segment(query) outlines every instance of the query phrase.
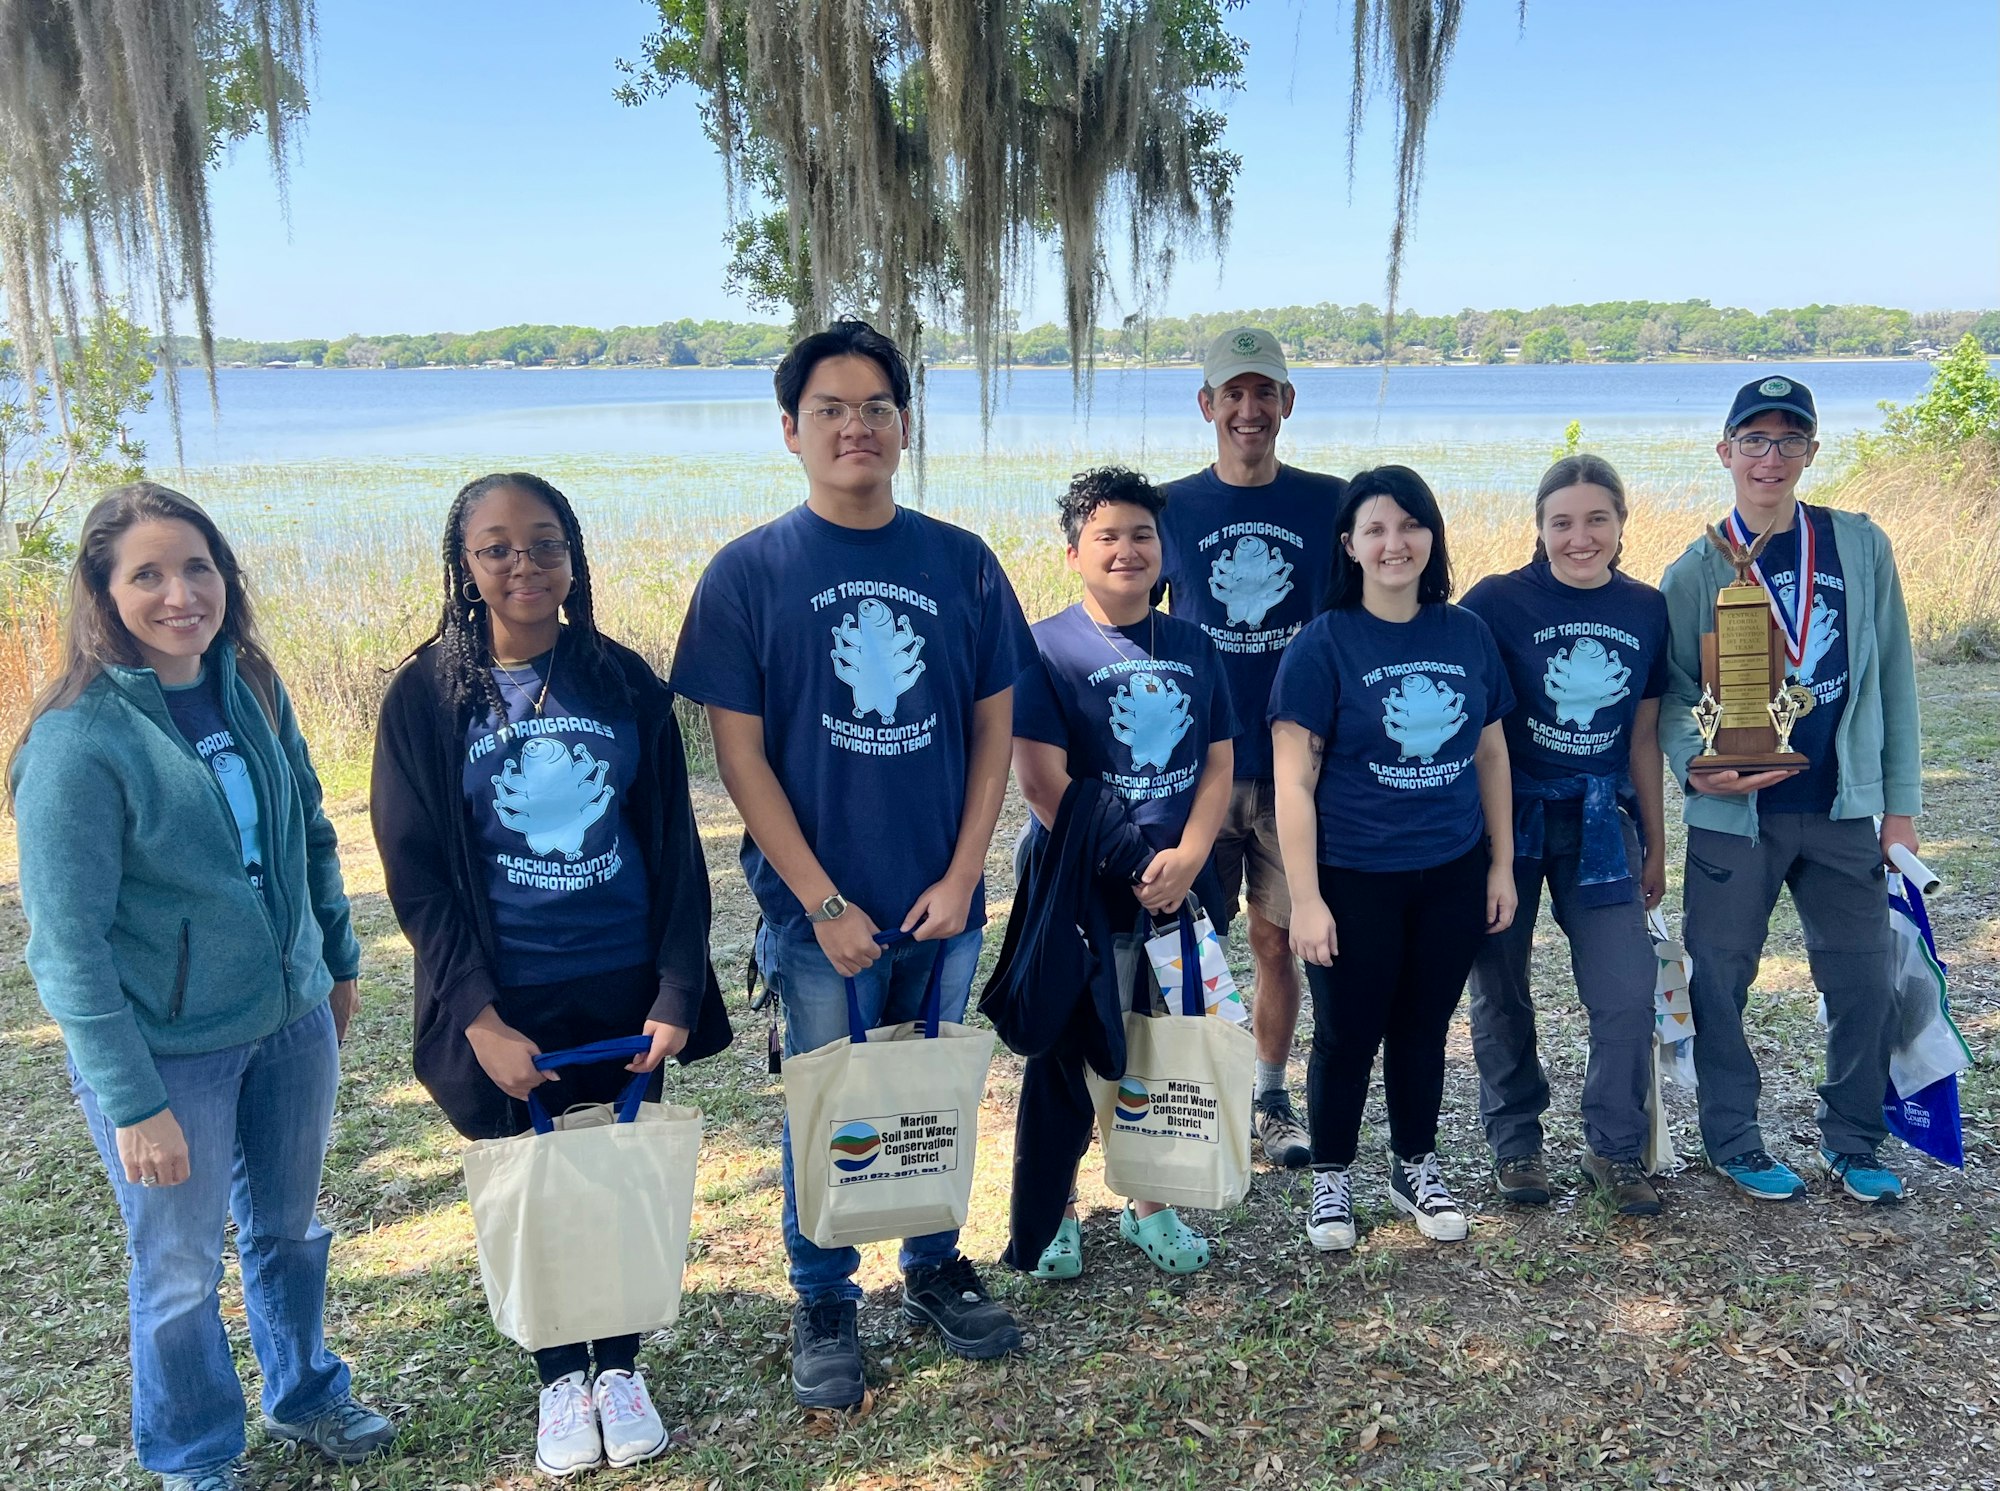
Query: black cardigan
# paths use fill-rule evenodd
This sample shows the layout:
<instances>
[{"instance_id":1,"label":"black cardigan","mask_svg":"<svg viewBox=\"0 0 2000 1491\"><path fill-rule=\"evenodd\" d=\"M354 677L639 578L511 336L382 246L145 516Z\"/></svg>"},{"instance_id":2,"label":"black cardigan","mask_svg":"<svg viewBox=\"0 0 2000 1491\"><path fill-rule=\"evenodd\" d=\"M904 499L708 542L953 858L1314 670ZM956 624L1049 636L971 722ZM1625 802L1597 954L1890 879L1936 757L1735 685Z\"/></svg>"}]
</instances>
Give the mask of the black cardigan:
<instances>
[{"instance_id":1,"label":"black cardigan","mask_svg":"<svg viewBox=\"0 0 2000 1491\"><path fill-rule=\"evenodd\" d=\"M484 879L463 798L461 757L471 711L446 704L437 677L438 648L427 647L398 671L384 697L374 757L370 812L391 903L414 952L414 1064L416 1074L458 1131L470 1139L512 1134L509 1099L485 1076L463 1032L498 995L496 942ZM722 1050L734 1038L709 956L710 886L688 788L686 761L671 693L640 655L607 639L604 645L633 692L640 740L639 767L624 806L653 889L647 927L659 976L657 997L639 1017L687 1027L691 1033L677 1060L688 1063ZM566 628L557 644L558 663L575 644Z\"/></svg>"}]
</instances>

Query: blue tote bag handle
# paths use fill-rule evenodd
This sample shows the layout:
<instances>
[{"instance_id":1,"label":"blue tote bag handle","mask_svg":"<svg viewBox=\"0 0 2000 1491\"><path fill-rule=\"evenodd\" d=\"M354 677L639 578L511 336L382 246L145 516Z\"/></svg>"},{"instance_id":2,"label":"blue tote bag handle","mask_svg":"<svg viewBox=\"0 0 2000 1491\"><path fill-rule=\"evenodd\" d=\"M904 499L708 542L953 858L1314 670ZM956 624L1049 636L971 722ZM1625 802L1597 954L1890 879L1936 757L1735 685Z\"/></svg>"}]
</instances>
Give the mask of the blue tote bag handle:
<instances>
[{"instance_id":1,"label":"blue tote bag handle","mask_svg":"<svg viewBox=\"0 0 2000 1491\"><path fill-rule=\"evenodd\" d=\"M1190 893L1177 911L1183 968L1182 1015L1202 1018L1207 1012L1200 971L1199 942L1195 928L1199 905ZM1143 952L1134 969L1133 1006L1134 1011L1152 1008L1150 981L1154 970ZM1150 934L1152 927L1151 918L1142 910L1140 918L1140 927Z\"/></svg>"},{"instance_id":2,"label":"blue tote bag handle","mask_svg":"<svg viewBox=\"0 0 2000 1491\"><path fill-rule=\"evenodd\" d=\"M542 1053L533 1058L534 1067L542 1071L616 1061L623 1063L651 1051L652 1041L648 1035L609 1039L562 1051ZM617 1123L633 1123L638 1116L652 1073L635 1073L621 1095L617 1107ZM531 1122L537 1135L554 1132L554 1123L540 1099L538 1088L531 1091L527 1100Z\"/></svg>"},{"instance_id":3,"label":"blue tote bag handle","mask_svg":"<svg viewBox=\"0 0 2000 1491\"><path fill-rule=\"evenodd\" d=\"M944 950L941 942L933 962L922 1007L925 1040L938 1038L941 1010L941 985ZM847 1004L851 1042L856 1045L865 1044L867 1027L862 1015L856 981L850 977L843 979ZM874 939L879 946L886 948L912 939L912 933L900 930L876 932Z\"/></svg>"}]
</instances>

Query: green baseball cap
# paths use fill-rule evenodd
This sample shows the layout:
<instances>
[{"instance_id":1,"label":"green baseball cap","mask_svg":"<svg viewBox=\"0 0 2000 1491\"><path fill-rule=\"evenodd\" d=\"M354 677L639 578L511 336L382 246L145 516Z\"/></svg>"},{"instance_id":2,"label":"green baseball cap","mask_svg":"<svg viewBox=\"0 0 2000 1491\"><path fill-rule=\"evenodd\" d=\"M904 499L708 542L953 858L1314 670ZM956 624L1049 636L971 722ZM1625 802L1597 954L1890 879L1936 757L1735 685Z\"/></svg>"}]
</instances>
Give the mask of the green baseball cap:
<instances>
[{"instance_id":1,"label":"green baseball cap","mask_svg":"<svg viewBox=\"0 0 2000 1491\"><path fill-rule=\"evenodd\" d=\"M1204 384L1210 388L1220 388L1233 378L1246 373L1254 373L1269 377L1281 385L1289 384L1288 368L1281 348L1273 333L1261 328L1241 326L1226 331L1213 340L1204 362Z\"/></svg>"}]
</instances>

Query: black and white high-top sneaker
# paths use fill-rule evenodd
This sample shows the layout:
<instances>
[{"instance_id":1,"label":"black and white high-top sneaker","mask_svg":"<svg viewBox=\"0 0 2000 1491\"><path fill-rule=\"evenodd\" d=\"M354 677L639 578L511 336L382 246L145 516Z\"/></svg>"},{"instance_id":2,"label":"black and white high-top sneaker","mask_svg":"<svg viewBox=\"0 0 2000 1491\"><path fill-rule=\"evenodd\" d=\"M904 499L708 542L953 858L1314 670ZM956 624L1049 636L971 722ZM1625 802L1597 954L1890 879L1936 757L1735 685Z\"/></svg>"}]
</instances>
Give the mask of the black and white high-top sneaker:
<instances>
[{"instance_id":1,"label":"black and white high-top sneaker","mask_svg":"<svg viewBox=\"0 0 2000 1491\"><path fill-rule=\"evenodd\" d=\"M1390 1198L1395 1207L1411 1216L1425 1236L1438 1241L1456 1241L1465 1239L1468 1230L1466 1216L1443 1181L1435 1153L1428 1153L1409 1160L1391 1155Z\"/></svg>"},{"instance_id":2,"label":"black and white high-top sneaker","mask_svg":"<svg viewBox=\"0 0 2000 1491\"><path fill-rule=\"evenodd\" d=\"M1354 1247L1357 1236L1352 1214L1351 1171L1346 1165L1314 1169L1307 1232L1309 1240L1316 1249L1323 1251L1344 1251Z\"/></svg>"}]
</instances>

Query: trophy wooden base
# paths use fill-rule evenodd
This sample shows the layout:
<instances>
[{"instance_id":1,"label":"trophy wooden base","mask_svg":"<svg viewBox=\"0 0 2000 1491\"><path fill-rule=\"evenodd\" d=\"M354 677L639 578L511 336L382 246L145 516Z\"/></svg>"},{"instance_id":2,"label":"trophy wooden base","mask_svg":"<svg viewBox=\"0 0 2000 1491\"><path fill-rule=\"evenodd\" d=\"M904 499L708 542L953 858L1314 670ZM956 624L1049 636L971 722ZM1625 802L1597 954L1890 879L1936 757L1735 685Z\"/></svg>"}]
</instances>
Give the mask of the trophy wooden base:
<instances>
[{"instance_id":1,"label":"trophy wooden base","mask_svg":"<svg viewBox=\"0 0 2000 1491\"><path fill-rule=\"evenodd\" d=\"M1730 771L1746 774L1771 770L1804 770L1812 764L1805 755L1795 752L1767 752L1763 753L1719 753L1708 756L1697 755L1687 768L1691 777L1713 772Z\"/></svg>"}]
</instances>

